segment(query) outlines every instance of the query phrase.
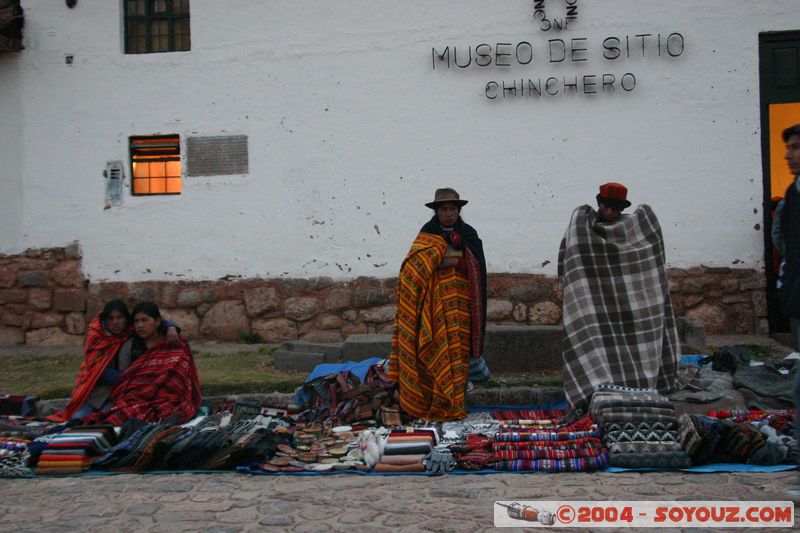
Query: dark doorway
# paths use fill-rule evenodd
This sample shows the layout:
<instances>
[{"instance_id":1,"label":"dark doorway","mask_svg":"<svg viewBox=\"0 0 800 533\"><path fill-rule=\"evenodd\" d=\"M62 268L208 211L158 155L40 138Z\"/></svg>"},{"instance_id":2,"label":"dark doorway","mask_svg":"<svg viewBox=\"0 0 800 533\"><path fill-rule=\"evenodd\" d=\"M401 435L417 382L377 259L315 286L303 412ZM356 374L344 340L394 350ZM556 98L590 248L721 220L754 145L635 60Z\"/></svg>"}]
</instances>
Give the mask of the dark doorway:
<instances>
[{"instance_id":1,"label":"dark doorway","mask_svg":"<svg viewBox=\"0 0 800 533\"><path fill-rule=\"evenodd\" d=\"M789 331L789 324L782 312L776 295L777 262L771 237L772 217L776 197L783 197L786 189L792 179L783 156L785 147L779 133L787 127L800 122L800 30L785 32L770 32L759 34L761 114L761 133L764 200L763 204L764 222L765 261L767 284L768 319L771 333L780 333Z\"/></svg>"}]
</instances>

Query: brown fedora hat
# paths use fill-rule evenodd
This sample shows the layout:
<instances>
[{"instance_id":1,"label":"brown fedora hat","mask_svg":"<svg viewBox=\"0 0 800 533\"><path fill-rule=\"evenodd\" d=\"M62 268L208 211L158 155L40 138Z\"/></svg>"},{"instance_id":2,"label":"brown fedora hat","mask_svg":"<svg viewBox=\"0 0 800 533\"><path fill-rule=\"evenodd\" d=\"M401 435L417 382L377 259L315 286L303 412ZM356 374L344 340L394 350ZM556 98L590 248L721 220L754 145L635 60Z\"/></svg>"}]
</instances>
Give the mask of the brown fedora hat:
<instances>
[{"instance_id":1,"label":"brown fedora hat","mask_svg":"<svg viewBox=\"0 0 800 533\"><path fill-rule=\"evenodd\" d=\"M452 188L440 188L435 191L434 201L424 204L431 209L436 209L439 204L448 202L453 203L460 207L468 203L468 200L462 200L456 190Z\"/></svg>"}]
</instances>

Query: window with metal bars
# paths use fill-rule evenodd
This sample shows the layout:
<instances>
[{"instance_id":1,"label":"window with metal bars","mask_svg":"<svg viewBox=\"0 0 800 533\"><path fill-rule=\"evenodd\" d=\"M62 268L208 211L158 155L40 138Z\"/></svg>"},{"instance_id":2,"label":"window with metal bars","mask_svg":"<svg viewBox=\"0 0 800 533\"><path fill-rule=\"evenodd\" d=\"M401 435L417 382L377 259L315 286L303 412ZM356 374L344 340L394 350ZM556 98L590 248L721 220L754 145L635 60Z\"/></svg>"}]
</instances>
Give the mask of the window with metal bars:
<instances>
[{"instance_id":1,"label":"window with metal bars","mask_svg":"<svg viewBox=\"0 0 800 533\"><path fill-rule=\"evenodd\" d=\"M190 0L124 0L125 32L125 53L131 54L185 51L190 50Z\"/></svg>"},{"instance_id":2,"label":"window with metal bars","mask_svg":"<svg viewBox=\"0 0 800 533\"><path fill-rule=\"evenodd\" d=\"M181 168L180 139L179 135L160 135L158 136L144 136L130 137L130 147L132 190L132 195L151 195L180 194L182 186L181 179Z\"/></svg>"}]
</instances>

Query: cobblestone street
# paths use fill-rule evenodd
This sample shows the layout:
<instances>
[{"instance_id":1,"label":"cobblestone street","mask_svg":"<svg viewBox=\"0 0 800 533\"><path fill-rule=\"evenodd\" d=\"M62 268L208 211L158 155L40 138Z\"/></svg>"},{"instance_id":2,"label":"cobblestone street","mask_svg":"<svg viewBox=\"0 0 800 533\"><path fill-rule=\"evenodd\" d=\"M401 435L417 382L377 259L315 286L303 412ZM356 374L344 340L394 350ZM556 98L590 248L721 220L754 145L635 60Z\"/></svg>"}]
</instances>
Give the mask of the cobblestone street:
<instances>
[{"instance_id":1,"label":"cobblestone street","mask_svg":"<svg viewBox=\"0 0 800 533\"><path fill-rule=\"evenodd\" d=\"M783 492L798 474L791 472L751 474L731 473L720 474L644 473L451 475L442 477L333 475L329 476L248 476L234 473L216 474L121 475L3 480L0 484L1 531L48 532L81 531L104 532L145 531L174 533L180 531L228 532L283 531L311 532L320 531L408 532L485 531L493 529L493 501L498 500L590 500L785 500Z\"/></svg>"}]
</instances>

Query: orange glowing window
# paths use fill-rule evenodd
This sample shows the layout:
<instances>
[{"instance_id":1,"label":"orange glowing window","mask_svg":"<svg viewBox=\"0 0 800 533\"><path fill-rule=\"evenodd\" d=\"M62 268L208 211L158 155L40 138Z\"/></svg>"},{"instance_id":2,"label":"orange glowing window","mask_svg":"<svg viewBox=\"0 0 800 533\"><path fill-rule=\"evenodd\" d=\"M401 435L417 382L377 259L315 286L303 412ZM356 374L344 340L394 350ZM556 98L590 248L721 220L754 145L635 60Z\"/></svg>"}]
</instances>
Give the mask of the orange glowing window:
<instances>
[{"instance_id":1,"label":"orange glowing window","mask_svg":"<svg viewBox=\"0 0 800 533\"><path fill-rule=\"evenodd\" d=\"M180 137L176 135L159 135L161 136L130 137L130 150L132 169L132 195L148 195L181 194L181 177Z\"/></svg>"}]
</instances>

